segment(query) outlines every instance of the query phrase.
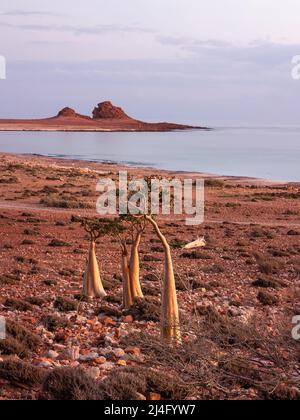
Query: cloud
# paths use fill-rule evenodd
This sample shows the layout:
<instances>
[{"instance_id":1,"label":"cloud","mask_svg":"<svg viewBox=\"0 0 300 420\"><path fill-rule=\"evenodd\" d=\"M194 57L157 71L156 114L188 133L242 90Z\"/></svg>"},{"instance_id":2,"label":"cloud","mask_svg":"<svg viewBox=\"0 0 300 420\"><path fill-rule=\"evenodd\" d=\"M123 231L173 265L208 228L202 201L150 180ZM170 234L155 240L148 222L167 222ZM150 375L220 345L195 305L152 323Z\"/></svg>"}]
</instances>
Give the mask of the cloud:
<instances>
[{"instance_id":1,"label":"cloud","mask_svg":"<svg viewBox=\"0 0 300 420\"><path fill-rule=\"evenodd\" d=\"M241 63L255 65L262 67L271 68L278 65L284 65L288 64L293 56L300 51L300 44L279 44L258 40L246 45L237 45L219 40L210 39L208 40L203 40L181 37L163 36L159 36L155 38L161 45L180 48L183 51L188 52L198 60L206 60L206 62L225 63L231 63L232 67L236 63Z\"/></svg>"},{"instance_id":2,"label":"cloud","mask_svg":"<svg viewBox=\"0 0 300 420\"><path fill-rule=\"evenodd\" d=\"M195 47L214 48L218 48L222 47L222 48L231 46L231 44L225 41L212 39L206 40L193 39L184 37L164 36L159 36L156 38L159 43L163 45L177 46L183 49L187 49Z\"/></svg>"},{"instance_id":3,"label":"cloud","mask_svg":"<svg viewBox=\"0 0 300 420\"><path fill-rule=\"evenodd\" d=\"M54 16L52 17L64 16L63 14L51 12L49 11L41 11L37 10L35 11L15 10L11 10L9 11L8 11L0 13L1 16L12 16L16 17L21 16Z\"/></svg>"},{"instance_id":4,"label":"cloud","mask_svg":"<svg viewBox=\"0 0 300 420\"><path fill-rule=\"evenodd\" d=\"M85 26L63 25L34 24L16 24L5 22L0 22L1 27L30 31L45 32L57 32L72 33L76 35L96 35L115 32L124 33L152 33L152 30L136 26L132 26L112 24L100 24L92 26Z\"/></svg>"}]
</instances>

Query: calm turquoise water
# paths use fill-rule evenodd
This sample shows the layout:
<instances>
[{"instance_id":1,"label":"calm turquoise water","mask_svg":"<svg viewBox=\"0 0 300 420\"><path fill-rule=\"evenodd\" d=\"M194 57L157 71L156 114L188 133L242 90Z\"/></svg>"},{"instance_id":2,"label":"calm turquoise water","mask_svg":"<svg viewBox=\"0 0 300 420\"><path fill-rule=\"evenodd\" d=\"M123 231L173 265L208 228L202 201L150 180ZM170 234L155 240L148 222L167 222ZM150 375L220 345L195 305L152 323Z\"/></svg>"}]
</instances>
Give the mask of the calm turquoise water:
<instances>
[{"instance_id":1,"label":"calm turquoise water","mask_svg":"<svg viewBox=\"0 0 300 420\"><path fill-rule=\"evenodd\" d=\"M58 133L0 132L0 152L35 154L92 161L112 161L135 165L143 165L172 170L196 171L226 175L246 176L289 181L300 181L300 128L221 128L210 131L195 131L164 133Z\"/></svg>"}]
</instances>

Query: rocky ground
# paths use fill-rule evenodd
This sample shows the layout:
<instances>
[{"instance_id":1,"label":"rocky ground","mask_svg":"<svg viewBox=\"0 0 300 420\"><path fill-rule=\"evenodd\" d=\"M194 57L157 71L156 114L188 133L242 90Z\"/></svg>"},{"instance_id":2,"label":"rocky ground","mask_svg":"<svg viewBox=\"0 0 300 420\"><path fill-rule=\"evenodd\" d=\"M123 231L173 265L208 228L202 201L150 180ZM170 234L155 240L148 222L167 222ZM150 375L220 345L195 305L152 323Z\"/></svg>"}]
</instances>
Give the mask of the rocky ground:
<instances>
[{"instance_id":1,"label":"rocky ground","mask_svg":"<svg viewBox=\"0 0 300 420\"><path fill-rule=\"evenodd\" d=\"M293 316L300 315L300 240L300 186L296 184L273 184L244 179L208 177L206 184L206 212L204 225L187 227L182 216L164 217L158 219L172 246L182 320L183 344L178 348L170 348L159 342L160 281L162 276L164 253L149 225L145 233L141 247L142 283L147 302L138 302L130 312L121 312L120 250L115 238L108 237L99 241L97 251L108 298L86 303L78 300L89 247L88 237L76 221L76 216L95 216L96 184L99 177L108 176L116 178L120 168L115 165L62 161L44 158L0 155L0 314L7 319L7 339L0 341L0 399L19 399L56 398L55 389L60 389L60 396L69 399L91 398L138 399L298 399L300 395L300 362L299 343L291 338ZM57 374L56 368L73 368L78 381L90 381L87 393L79 395L64 388L68 380L48 376ZM183 245L194 240L203 235L208 243L205 249L184 252ZM149 169L130 168L131 175L151 174L156 175L163 173ZM87 376L77 371L80 366ZM92 396L91 389L98 389Z\"/></svg>"}]
</instances>

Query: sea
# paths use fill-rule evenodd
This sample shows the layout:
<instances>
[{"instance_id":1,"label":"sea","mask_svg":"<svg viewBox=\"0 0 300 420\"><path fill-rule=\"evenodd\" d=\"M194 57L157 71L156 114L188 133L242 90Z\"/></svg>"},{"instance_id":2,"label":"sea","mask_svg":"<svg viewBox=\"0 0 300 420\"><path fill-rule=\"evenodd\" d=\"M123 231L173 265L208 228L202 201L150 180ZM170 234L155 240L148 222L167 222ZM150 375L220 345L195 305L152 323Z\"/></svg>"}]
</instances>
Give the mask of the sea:
<instances>
[{"instance_id":1,"label":"sea","mask_svg":"<svg viewBox=\"0 0 300 420\"><path fill-rule=\"evenodd\" d=\"M280 181L300 182L300 127L220 127L210 130L192 130L157 133L117 132L0 132L0 152L37 155L67 159L73 159L97 162L110 162L124 164L131 166L144 166L177 171L199 172L227 176L238 176L259 178Z\"/></svg>"}]
</instances>

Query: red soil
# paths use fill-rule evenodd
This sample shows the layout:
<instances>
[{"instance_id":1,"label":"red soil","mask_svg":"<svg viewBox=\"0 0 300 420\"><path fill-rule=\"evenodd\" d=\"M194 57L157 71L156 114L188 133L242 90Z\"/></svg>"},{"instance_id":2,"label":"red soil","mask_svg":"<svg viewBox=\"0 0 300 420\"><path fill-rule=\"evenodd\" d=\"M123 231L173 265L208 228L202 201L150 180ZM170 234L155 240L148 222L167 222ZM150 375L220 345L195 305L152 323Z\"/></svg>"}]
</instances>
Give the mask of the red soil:
<instances>
[{"instance_id":1,"label":"red soil","mask_svg":"<svg viewBox=\"0 0 300 420\"><path fill-rule=\"evenodd\" d=\"M101 383L108 374L115 375L124 367L155 369L161 374L179 375L188 388L187 399L299 399L300 393L299 343L291 338L292 318L300 314L300 250L299 239L300 229L299 184L276 185L239 178L211 178L207 184L205 198L206 216L202 226L186 226L182 216L170 216L158 217L158 221L171 244L178 287L178 297L184 343L178 349L160 345L158 340L159 322L123 316L120 304L122 289L120 279L120 247L114 237L108 237L97 244L97 254L108 294L108 300L95 299L92 303L81 303L78 312L62 313L53 304L59 296L74 300L74 295L80 293L89 245L89 241L80 225L72 221L71 216L96 216L95 205L98 195L96 185L99 178L106 177L117 179L121 166L95 163L57 160L46 158L0 154L0 315L19 324L40 337L42 346L27 355L15 356L13 348L0 355L0 400L18 399L38 399L42 385L33 386L7 378L1 367L2 361L22 360L49 373L56 367L79 367ZM149 225L144 234L140 249L142 286L146 297L160 308L160 284L164 263L164 254ZM177 174L145 168L129 168L130 176L138 178L142 175L188 178L193 174ZM197 253L186 253L182 248L184 243L193 241L200 236L205 236L208 245ZM52 331L42 322L44 317L53 315L62 319L67 318L70 322ZM33 302L24 310L11 306L7 298ZM48 280L55 280L54 284L44 283ZM55 247L53 241L63 241ZM39 298L41 303L34 302L33 298Z\"/></svg>"}]
</instances>

